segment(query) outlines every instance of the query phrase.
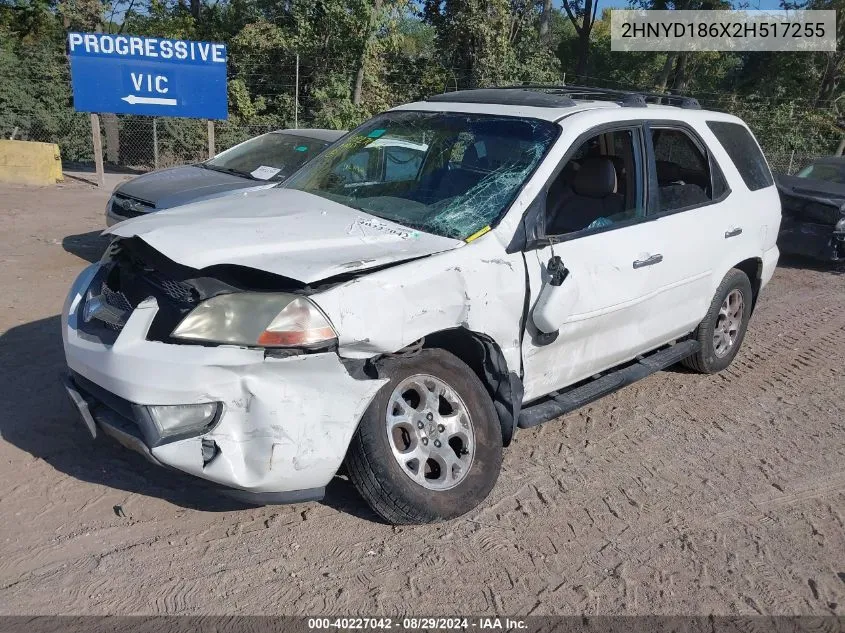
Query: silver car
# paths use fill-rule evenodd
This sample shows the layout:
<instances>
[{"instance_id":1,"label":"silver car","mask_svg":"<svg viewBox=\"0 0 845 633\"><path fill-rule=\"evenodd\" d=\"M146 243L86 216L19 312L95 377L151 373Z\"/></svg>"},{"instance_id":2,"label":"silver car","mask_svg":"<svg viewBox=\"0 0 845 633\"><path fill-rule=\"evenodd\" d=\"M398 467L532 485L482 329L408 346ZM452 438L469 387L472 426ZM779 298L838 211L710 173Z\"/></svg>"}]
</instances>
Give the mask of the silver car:
<instances>
[{"instance_id":1,"label":"silver car","mask_svg":"<svg viewBox=\"0 0 845 633\"><path fill-rule=\"evenodd\" d=\"M106 206L106 223L110 226L119 222L151 212L202 200L253 190L265 189L275 186L347 132L324 129L288 129L260 135L235 146L202 163L159 170L139 176L118 186Z\"/></svg>"}]
</instances>

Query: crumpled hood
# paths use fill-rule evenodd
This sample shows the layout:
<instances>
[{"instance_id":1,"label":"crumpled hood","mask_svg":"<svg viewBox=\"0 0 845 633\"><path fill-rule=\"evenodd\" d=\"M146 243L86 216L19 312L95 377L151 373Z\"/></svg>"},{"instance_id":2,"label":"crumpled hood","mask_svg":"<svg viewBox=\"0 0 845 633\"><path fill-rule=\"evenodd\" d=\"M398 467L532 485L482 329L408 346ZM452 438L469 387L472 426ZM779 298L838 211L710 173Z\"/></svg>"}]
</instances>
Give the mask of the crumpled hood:
<instances>
[{"instance_id":1,"label":"crumpled hood","mask_svg":"<svg viewBox=\"0 0 845 633\"><path fill-rule=\"evenodd\" d=\"M245 188L278 184L274 182L264 183L235 175L189 165L160 170L139 176L119 186L116 192L152 203L158 210L191 202L197 199Z\"/></svg>"},{"instance_id":2,"label":"crumpled hood","mask_svg":"<svg viewBox=\"0 0 845 633\"><path fill-rule=\"evenodd\" d=\"M811 179L777 175L776 179L781 202L783 217L792 218L800 222L807 222L826 225L835 225L845 218L845 185L812 180Z\"/></svg>"},{"instance_id":3,"label":"crumpled hood","mask_svg":"<svg viewBox=\"0 0 845 633\"><path fill-rule=\"evenodd\" d=\"M195 203L136 218L111 227L104 233L124 237L136 236L173 261L197 269L222 264L240 265L284 276L308 284L338 275L453 249L465 245L462 241L417 231L305 192L275 188Z\"/></svg>"},{"instance_id":4,"label":"crumpled hood","mask_svg":"<svg viewBox=\"0 0 845 633\"><path fill-rule=\"evenodd\" d=\"M777 184L781 189L786 189L791 193L798 195L803 195L827 199L832 201L845 202L845 184L835 183L791 176L776 173L775 177Z\"/></svg>"}]
</instances>

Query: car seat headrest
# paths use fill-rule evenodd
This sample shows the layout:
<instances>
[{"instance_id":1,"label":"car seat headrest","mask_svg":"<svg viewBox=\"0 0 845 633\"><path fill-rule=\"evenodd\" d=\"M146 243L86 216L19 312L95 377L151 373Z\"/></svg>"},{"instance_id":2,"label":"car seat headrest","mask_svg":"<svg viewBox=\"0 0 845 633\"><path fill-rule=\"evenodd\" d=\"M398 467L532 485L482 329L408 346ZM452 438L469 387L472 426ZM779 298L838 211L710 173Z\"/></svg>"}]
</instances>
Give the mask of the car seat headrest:
<instances>
[{"instance_id":1,"label":"car seat headrest","mask_svg":"<svg viewBox=\"0 0 845 633\"><path fill-rule=\"evenodd\" d=\"M594 198L604 198L617 192L617 175L612 161L605 157L589 157L584 159L575 176L572 187L575 193L579 195Z\"/></svg>"}]
</instances>

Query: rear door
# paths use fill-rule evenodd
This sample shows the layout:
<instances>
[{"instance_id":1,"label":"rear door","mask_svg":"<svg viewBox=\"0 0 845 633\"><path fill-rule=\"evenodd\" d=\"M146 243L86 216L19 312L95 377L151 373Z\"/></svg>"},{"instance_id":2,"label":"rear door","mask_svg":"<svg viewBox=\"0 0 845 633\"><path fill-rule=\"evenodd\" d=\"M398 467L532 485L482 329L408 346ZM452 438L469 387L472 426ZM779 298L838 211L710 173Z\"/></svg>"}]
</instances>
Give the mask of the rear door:
<instances>
[{"instance_id":1,"label":"rear door","mask_svg":"<svg viewBox=\"0 0 845 633\"><path fill-rule=\"evenodd\" d=\"M739 122L709 120L701 132L712 135L708 140L716 158L723 168L732 190L730 208L722 217L723 225L717 228L727 241L727 248L723 251L722 271L749 257L768 259L763 254L774 251L781 220L781 208L779 196L770 170L759 146L748 128ZM771 260L769 265L773 268L774 264Z\"/></svg>"},{"instance_id":2,"label":"rear door","mask_svg":"<svg viewBox=\"0 0 845 633\"><path fill-rule=\"evenodd\" d=\"M741 218L737 217L730 199L731 194L721 170L705 143L691 127L676 121L650 121L645 128L649 189L651 204L649 210L655 235L662 246L662 263L652 269L655 296L651 302L655 315L644 324L644 337L650 345L659 345L686 334L696 327L706 312L714 291L713 278L720 274L722 256L726 248L745 239Z\"/></svg>"}]
</instances>

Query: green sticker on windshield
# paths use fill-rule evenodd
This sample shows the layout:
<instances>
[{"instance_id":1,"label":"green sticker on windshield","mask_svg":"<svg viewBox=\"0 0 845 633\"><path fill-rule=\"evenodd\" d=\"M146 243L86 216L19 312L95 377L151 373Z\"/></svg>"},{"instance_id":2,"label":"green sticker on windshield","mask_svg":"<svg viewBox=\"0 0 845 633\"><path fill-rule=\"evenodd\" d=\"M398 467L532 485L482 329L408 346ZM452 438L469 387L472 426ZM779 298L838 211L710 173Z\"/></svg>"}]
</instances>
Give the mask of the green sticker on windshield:
<instances>
[{"instance_id":1,"label":"green sticker on windshield","mask_svg":"<svg viewBox=\"0 0 845 633\"><path fill-rule=\"evenodd\" d=\"M302 146L297 146L295 149L295 151L302 152L304 152L308 150L308 146L304 146L300 145Z\"/></svg>"},{"instance_id":2,"label":"green sticker on windshield","mask_svg":"<svg viewBox=\"0 0 845 633\"><path fill-rule=\"evenodd\" d=\"M369 134L368 132L367 137L374 139L376 139L382 136L386 131L385 129L374 129Z\"/></svg>"}]
</instances>

